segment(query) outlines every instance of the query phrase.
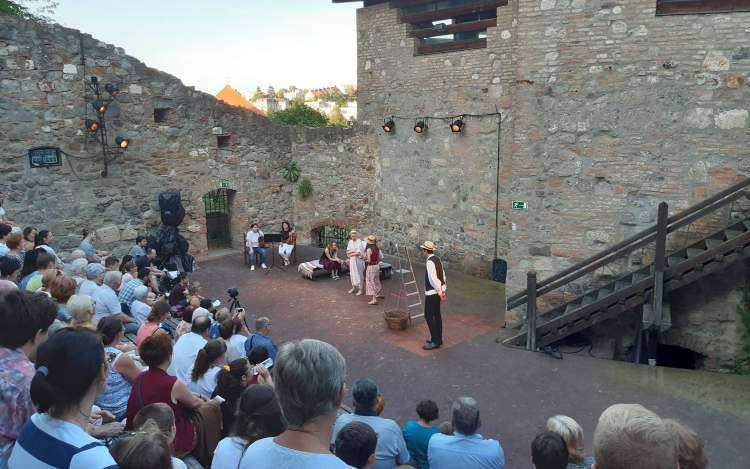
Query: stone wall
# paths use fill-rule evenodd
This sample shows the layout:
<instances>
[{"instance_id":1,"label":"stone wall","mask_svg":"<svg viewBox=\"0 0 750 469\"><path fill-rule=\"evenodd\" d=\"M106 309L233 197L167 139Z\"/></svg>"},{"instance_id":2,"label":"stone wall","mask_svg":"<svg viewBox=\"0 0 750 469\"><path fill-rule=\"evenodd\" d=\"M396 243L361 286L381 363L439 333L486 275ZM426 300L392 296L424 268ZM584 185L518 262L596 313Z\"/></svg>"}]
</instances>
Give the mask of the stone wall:
<instances>
[{"instance_id":1,"label":"stone wall","mask_svg":"<svg viewBox=\"0 0 750 469\"><path fill-rule=\"evenodd\" d=\"M358 221L367 217L367 199L374 200L366 184L357 184L357 178L365 178L376 166L365 142L371 136L365 131L329 129L288 129L252 112L230 106L181 83L177 78L149 67L119 49L71 29L41 25L0 15L0 155L3 167L0 188L6 195L5 207L10 219L22 225L51 230L58 238L64 238L64 250L78 245L80 230L85 227L99 230L99 242L121 255L131 247L137 233L154 233L161 225L157 195L165 191L180 191L187 214L181 230L191 245L191 251L199 260L207 254L204 194L219 187L221 178L229 180L233 247L240 249L250 222L259 222L263 229L276 231L284 218L301 227L319 224L321 217L309 210L314 206L329 219ZM100 146L84 133L84 119L93 114L84 100L84 77L96 76L102 83L112 82L123 91L107 112L110 140L117 134L132 139L132 146L109 164L108 178L98 176L103 164L95 158ZM29 169L27 149L41 145L58 146L70 155L59 168ZM302 177L313 180L314 195L304 202L295 191L296 185L282 179L283 164L295 160L302 166ZM361 197L344 206L340 191L332 199L333 187L343 184L360 187ZM155 123L155 108L166 118ZM219 146L218 137L226 137L226 145ZM81 61L81 46L86 64Z\"/></svg>"}]
</instances>

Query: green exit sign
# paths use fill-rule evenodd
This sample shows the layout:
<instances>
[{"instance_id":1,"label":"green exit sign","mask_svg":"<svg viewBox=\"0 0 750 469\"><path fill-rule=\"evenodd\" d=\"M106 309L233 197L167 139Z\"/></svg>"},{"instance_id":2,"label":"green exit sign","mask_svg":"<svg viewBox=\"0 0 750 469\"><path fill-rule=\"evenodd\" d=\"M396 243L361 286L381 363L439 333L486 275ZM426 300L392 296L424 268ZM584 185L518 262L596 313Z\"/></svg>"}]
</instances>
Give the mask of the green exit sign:
<instances>
[{"instance_id":1,"label":"green exit sign","mask_svg":"<svg viewBox=\"0 0 750 469\"><path fill-rule=\"evenodd\" d=\"M512 201L512 209L519 210L528 210L528 202L514 201Z\"/></svg>"},{"instance_id":2,"label":"green exit sign","mask_svg":"<svg viewBox=\"0 0 750 469\"><path fill-rule=\"evenodd\" d=\"M225 179L222 179L220 182L220 187L223 188L229 188L230 186L229 180Z\"/></svg>"}]
</instances>

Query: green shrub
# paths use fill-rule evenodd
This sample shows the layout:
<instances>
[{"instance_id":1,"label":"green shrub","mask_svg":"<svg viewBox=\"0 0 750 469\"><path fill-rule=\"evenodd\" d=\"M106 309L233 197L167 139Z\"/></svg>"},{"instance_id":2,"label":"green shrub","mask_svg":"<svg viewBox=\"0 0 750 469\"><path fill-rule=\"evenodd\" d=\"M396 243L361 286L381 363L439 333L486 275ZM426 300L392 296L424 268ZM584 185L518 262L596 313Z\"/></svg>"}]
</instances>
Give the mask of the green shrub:
<instances>
[{"instance_id":1,"label":"green shrub","mask_svg":"<svg viewBox=\"0 0 750 469\"><path fill-rule=\"evenodd\" d=\"M300 182L298 188L299 194L303 197L307 197L311 195L312 195L313 189L311 184L309 180L305 179L301 181Z\"/></svg>"}]
</instances>

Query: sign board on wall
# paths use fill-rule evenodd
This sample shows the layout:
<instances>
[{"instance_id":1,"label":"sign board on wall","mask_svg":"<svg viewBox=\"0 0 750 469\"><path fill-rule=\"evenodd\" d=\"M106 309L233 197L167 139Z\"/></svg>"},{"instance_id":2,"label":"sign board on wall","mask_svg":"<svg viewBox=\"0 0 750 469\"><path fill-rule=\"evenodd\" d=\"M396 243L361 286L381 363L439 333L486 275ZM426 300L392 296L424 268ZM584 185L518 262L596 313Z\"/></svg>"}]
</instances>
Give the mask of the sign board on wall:
<instances>
[{"instance_id":1,"label":"sign board on wall","mask_svg":"<svg viewBox=\"0 0 750 469\"><path fill-rule=\"evenodd\" d=\"M220 187L223 188L229 188L230 186L229 180L227 179L221 179L220 182Z\"/></svg>"},{"instance_id":2,"label":"sign board on wall","mask_svg":"<svg viewBox=\"0 0 750 469\"><path fill-rule=\"evenodd\" d=\"M528 202L516 201L512 201L512 209L519 210L528 210Z\"/></svg>"}]
</instances>

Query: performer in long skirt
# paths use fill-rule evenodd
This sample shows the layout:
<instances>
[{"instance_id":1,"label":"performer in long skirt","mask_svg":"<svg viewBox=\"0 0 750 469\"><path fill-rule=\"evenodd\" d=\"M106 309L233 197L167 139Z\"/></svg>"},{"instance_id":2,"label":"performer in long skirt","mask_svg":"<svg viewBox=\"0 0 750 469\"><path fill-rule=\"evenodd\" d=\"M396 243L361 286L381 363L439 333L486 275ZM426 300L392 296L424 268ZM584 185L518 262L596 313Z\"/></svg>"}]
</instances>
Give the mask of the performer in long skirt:
<instances>
[{"instance_id":1,"label":"performer in long skirt","mask_svg":"<svg viewBox=\"0 0 750 469\"><path fill-rule=\"evenodd\" d=\"M377 305L377 298L383 298L380 277L380 268L379 264L381 256L377 243L377 238L373 235L371 235L366 238L367 243L366 250L366 292L368 296L372 296L372 300L368 304L373 305Z\"/></svg>"},{"instance_id":2,"label":"performer in long skirt","mask_svg":"<svg viewBox=\"0 0 750 469\"><path fill-rule=\"evenodd\" d=\"M356 230L352 230L350 233L350 240L349 240L346 253L349 259L350 279L351 279L352 287L348 293L353 293L358 290L357 295L362 295L364 292L364 274L365 268L364 264L365 254L365 246L362 240L358 239L358 235Z\"/></svg>"}]
</instances>

